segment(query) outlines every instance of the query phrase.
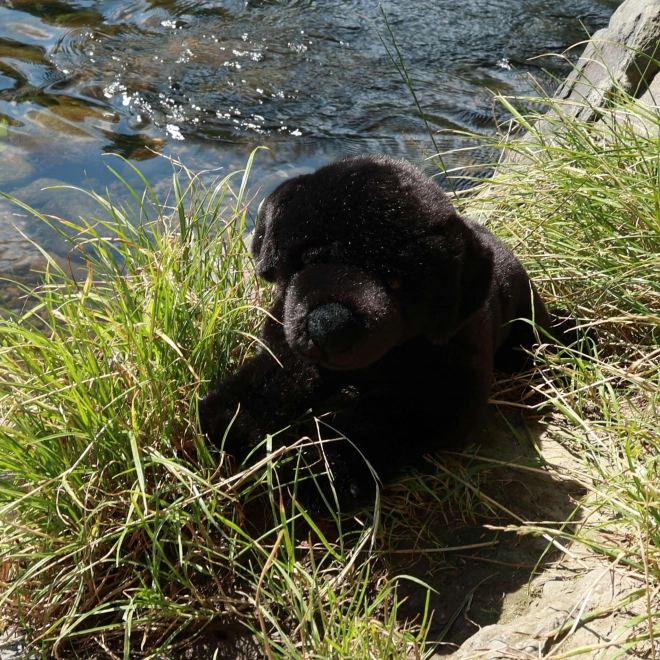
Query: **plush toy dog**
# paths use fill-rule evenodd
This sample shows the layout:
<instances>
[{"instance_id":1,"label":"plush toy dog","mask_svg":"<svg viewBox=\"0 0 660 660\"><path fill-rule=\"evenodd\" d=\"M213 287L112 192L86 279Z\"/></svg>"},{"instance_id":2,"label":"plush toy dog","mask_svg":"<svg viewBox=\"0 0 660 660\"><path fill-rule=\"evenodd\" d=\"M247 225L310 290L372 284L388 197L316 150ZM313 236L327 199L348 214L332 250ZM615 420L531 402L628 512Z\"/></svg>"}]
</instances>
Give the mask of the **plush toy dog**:
<instances>
[{"instance_id":1,"label":"plush toy dog","mask_svg":"<svg viewBox=\"0 0 660 660\"><path fill-rule=\"evenodd\" d=\"M335 408L322 435L334 441L318 443L316 452L341 502L352 504L375 491L372 467L383 480L389 479L403 466L415 463L424 453L448 446L478 428L485 412L494 369L515 370L525 364L524 350L536 343L534 325L549 331L550 316L521 264L505 244L478 223L458 215L444 192L411 164L384 156L361 156L340 161L282 183L264 202L252 246L259 276L277 285L276 299L263 329L263 347L235 373L199 402L201 425L209 440L241 460L270 433L277 432L310 408L316 413Z\"/></svg>"}]
</instances>

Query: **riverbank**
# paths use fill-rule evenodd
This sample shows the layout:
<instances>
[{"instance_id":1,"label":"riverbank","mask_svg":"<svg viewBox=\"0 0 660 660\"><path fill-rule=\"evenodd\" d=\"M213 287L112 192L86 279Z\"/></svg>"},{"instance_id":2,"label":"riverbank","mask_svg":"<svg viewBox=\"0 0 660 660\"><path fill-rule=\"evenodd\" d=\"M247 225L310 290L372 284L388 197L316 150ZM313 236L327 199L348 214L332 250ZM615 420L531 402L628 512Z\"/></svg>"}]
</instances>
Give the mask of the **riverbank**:
<instances>
[{"instance_id":1,"label":"riverbank","mask_svg":"<svg viewBox=\"0 0 660 660\"><path fill-rule=\"evenodd\" d=\"M36 652L105 657L194 657L345 658L407 658L455 652L455 657L614 657L618 652L653 656L660 629L655 619L660 545L657 526L660 384L660 282L660 161L654 131L634 131L636 117L660 126L659 118L623 91L609 92L595 122L574 115L563 100L539 99L554 114L551 140L520 113L517 120L534 138L500 146L504 154L517 153L466 205L512 244L548 298L568 307L598 336L597 348L581 345L560 353L540 345L536 373L499 381L493 393L493 417L478 446L430 459L428 475L412 473L385 491L379 519L370 511L318 523L280 505L276 467L285 455L243 473L209 455L194 426L194 402L209 380L235 367L245 356L268 294L254 280L242 240L246 218L241 178L206 189L193 177L172 185L173 208L159 208L149 193L142 200L142 220L117 214L109 237L82 223L70 240L83 268L74 282L66 263L52 262L53 279L40 292L40 329L16 311L1 324L3 389L0 437L2 617L35 641ZM201 631L200 651L186 651L192 635ZM222 221L224 241L213 234L212 223ZM93 200L108 211L106 199Z\"/></svg>"},{"instance_id":2,"label":"riverbank","mask_svg":"<svg viewBox=\"0 0 660 660\"><path fill-rule=\"evenodd\" d=\"M529 129L522 139L507 141L502 152L503 165L468 205L466 211L480 216L515 246L547 298L569 308L597 338L596 355L573 350L559 359L550 357L542 369L543 381L534 387L552 407L544 442L538 444L550 470L556 469L557 442L567 453L560 452L561 480L572 479L584 489L577 508L562 527L536 525L555 545L556 564L536 574L497 624L481 628L451 658L584 658L656 657L659 633L656 561L660 555L657 530L658 474L660 379L660 344L657 329L660 318L660 214L658 202L660 174L660 75L660 5L646 0L627 0L613 16L609 27L593 36L575 70L553 99L544 101L548 110L539 122L520 115L516 126ZM527 533L529 522L507 526L509 531Z\"/></svg>"}]
</instances>

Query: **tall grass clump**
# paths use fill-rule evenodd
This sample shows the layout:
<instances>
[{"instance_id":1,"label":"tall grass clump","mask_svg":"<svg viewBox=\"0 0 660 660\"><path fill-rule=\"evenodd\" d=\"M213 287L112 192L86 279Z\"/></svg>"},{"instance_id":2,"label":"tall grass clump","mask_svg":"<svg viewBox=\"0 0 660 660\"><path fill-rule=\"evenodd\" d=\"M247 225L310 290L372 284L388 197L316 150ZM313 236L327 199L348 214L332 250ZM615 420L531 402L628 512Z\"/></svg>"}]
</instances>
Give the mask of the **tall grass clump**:
<instances>
[{"instance_id":1,"label":"tall grass clump","mask_svg":"<svg viewBox=\"0 0 660 660\"><path fill-rule=\"evenodd\" d=\"M568 539L580 541L637 569L647 581L651 595L660 576L660 286L660 114L617 88L606 106L598 110L597 121L580 121L575 103L544 97L532 100L546 112L543 116L522 113L518 99L498 98L514 119L494 144L502 153L493 178L481 184L478 193L464 202L468 214L479 215L514 248L551 305L566 308L580 321L586 339L559 354L539 349L542 379L535 387L555 411L564 442L583 459L584 474L591 473L590 500L598 510L575 535L562 531ZM649 600L648 618L651 622L659 604ZM659 635L652 625L646 637Z\"/></svg>"},{"instance_id":2,"label":"tall grass clump","mask_svg":"<svg viewBox=\"0 0 660 660\"><path fill-rule=\"evenodd\" d=\"M247 229L247 190L249 167L209 186L183 169L174 176L166 205L137 170L131 172L140 189L121 177L129 201L121 204L95 192L87 192L99 203L99 218L68 222L32 213L71 243L68 266L42 252L47 264L38 288L23 287L26 305L20 314L4 309L0 323L0 631L17 631L36 652L57 657L164 657L209 632L231 638L247 635L268 658L401 658L423 654L426 621L399 622L396 580L378 580L370 549L373 526L366 525L353 536L336 530L326 536L302 510L288 508L278 490L277 467L288 456L266 439L271 455L246 470L232 464L222 452L211 450L198 431L196 401L219 378L239 366L255 341L269 296L257 283L244 240Z\"/></svg>"}]
</instances>

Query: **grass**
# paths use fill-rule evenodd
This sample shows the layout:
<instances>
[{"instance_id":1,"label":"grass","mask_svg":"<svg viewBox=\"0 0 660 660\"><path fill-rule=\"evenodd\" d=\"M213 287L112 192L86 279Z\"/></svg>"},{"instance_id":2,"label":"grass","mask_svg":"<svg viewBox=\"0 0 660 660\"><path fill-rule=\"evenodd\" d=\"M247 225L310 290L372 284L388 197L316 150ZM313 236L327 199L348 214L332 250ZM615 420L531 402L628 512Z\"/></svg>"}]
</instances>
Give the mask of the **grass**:
<instances>
[{"instance_id":1,"label":"grass","mask_svg":"<svg viewBox=\"0 0 660 660\"><path fill-rule=\"evenodd\" d=\"M245 171L211 183L178 167L167 201L161 201L137 170L124 181L130 205L88 192L99 203L99 218L74 222L34 215L71 242L70 265L44 255L49 264L36 291L23 284L25 307L21 313L5 310L0 321L0 612L6 630L19 630L37 657L177 657L186 647L212 645L217 637L239 638L268 658L428 658L434 647L426 643L432 623L432 593L408 565L420 556L442 572L446 541L437 531L501 518L517 530L566 546L578 543L612 560L642 579L646 609L611 650L631 649L659 636L655 586L660 578L660 506L658 407L660 405L660 141L636 131L642 118L660 130L656 115L632 104L621 92L597 124L580 123L558 101L534 99L552 109L553 138L535 133L535 123L510 99L500 99L533 139L494 141L507 160L477 194L462 201L466 212L481 216L516 249L547 299L568 308L598 337L595 348L587 341L559 353L540 346L531 396L524 393L521 406L552 417L563 444L578 457L589 509L598 513L573 524L530 524L508 509L491 487L508 461L483 458L476 451L432 460L429 475L411 473L386 491L380 510L313 520L283 496L279 467L296 460L300 444L284 450L265 438L270 457L247 468L212 450L197 431L196 400L212 383L237 368L256 342L270 294L256 280L245 242L251 158ZM518 402L522 391L529 393L529 374L499 383L493 397ZM432 636L437 642L468 609L476 586L461 597ZM495 545L500 537L457 545L460 552ZM405 600L411 586L423 595L412 616ZM542 471L542 458L523 466L531 475Z\"/></svg>"},{"instance_id":2,"label":"grass","mask_svg":"<svg viewBox=\"0 0 660 660\"><path fill-rule=\"evenodd\" d=\"M21 631L36 655L63 657L161 657L214 635L239 636L260 646L269 658L424 657L429 612L421 612L415 621L399 620L398 577L385 579L373 548L374 524L368 513L359 526L345 529L339 516L323 530L301 510L287 510L278 479L279 467L297 458L296 449L270 449L270 458L248 468L233 465L222 452L211 451L197 429L196 400L217 380L237 367L253 345L270 296L256 280L246 245L248 168L208 186L183 168L173 176L169 204L162 204L137 169L132 173L143 194L123 178L130 203L120 204L93 192L101 218L71 222L33 214L71 243L70 265L64 266L44 253L48 265L36 290L23 285L26 307L20 314L6 309L0 322L0 606L3 628Z\"/></svg>"},{"instance_id":3,"label":"grass","mask_svg":"<svg viewBox=\"0 0 660 660\"><path fill-rule=\"evenodd\" d=\"M169 639L178 631L157 623L157 612L187 620L201 601L207 617L217 598L204 595L215 568L226 566L233 520L231 488L221 488L227 472L209 453L195 430L195 395L200 385L199 372L228 369L242 354L247 343L238 340L254 332L259 291L249 273L240 234L246 225L240 190L234 215L226 224L217 220L232 183L229 179L201 194L193 179L186 191L174 180L175 213L165 213L146 181L146 196L134 195L134 212L94 193L103 220L73 223L37 216L71 241L72 272L66 272L50 257L40 288L26 292L32 306L22 315L7 312L0 326L1 421L0 506L3 576L2 610L6 618L20 623L38 639L57 648L66 636L72 645L91 627L96 630L98 646L111 646L110 637L125 636L125 649L131 649L130 635L149 629L151 637ZM197 219L187 216L187 201L204 209ZM228 514L225 524L215 519Z\"/></svg>"},{"instance_id":4,"label":"grass","mask_svg":"<svg viewBox=\"0 0 660 660\"><path fill-rule=\"evenodd\" d=\"M513 117L513 125L529 129L524 141L500 136L492 145L501 149L501 161L492 180L483 183L475 196L464 200L465 212L481 217L516 250L547 300L569 309L598 340L595 348L584 343L556 355L539 348L540 380L533 388L542 398L533 406L551 410L562 429L563 443L581 459L582 475L588 474L588 509L597 512L576 529L544 530L564 542L582 544L631 568L647 585L646 613L636 623L646 627L642 633L623 630L621 646L628 649L659 636L657 585L660 575L660 141L660 116L620 90L615 90L607 107L600 110L600 121L591 123L575 120L575 107L554 99L532 99L548 112L544 119L522 114L515 99L499 98Z\"/></svg>"}]
</instances>

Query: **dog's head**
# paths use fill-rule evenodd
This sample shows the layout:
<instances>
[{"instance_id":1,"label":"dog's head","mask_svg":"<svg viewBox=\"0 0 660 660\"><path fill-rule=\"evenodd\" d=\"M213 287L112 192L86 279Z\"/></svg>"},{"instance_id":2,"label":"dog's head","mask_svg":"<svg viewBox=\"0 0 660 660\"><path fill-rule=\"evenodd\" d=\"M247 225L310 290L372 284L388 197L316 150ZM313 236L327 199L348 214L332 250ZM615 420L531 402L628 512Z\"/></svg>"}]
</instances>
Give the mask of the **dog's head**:
<instances>
[{"instance_id":1,"label":"dog's head","mask_svg":"<svg viewBox=\"0 0 660 660\"><path fill-rule=\"evenodd\" d=\"M284 182L264 201L252 246L260 277L277 284L284 299L284 328L290 348L306 359L332 369L347 370L367 367L395 346L412 337L424 335L433 343L446 343L485 302L492 281L493 253L478 233L459 216L442 190L408 162L381 156L363 156L346 159Z\"/></svg>"}]
</instances>

